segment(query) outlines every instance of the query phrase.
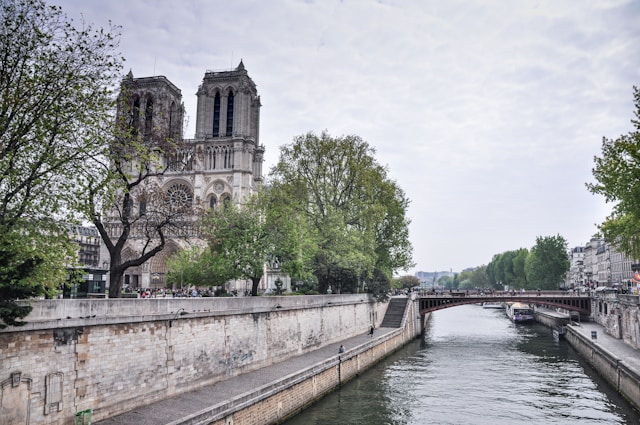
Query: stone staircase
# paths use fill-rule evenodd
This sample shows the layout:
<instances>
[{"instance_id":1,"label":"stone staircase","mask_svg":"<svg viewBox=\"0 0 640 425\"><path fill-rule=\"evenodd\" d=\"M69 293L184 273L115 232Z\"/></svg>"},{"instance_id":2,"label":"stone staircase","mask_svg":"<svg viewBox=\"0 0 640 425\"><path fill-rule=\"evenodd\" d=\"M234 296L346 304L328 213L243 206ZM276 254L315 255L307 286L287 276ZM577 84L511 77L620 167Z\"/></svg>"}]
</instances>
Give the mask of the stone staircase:
<instances>
[{"instance_id":1,"label":"stone staircase","mask_svg":"<svg viewBox=\"0 0 640 425\"><path fill-rule=\"evenodd\" d=\"M391 298L386 312L380 327L397 328L401 327L402 320L407 304L407 298L401 297L403 298Z\"/></svg>"}]
</instances>

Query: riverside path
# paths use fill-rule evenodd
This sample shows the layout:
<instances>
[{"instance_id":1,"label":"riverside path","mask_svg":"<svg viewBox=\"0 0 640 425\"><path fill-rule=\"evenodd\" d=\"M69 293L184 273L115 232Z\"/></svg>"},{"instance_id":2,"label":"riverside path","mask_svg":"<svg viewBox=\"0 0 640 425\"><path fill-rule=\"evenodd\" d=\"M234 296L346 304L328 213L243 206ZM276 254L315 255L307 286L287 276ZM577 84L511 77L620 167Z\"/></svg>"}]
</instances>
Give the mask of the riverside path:
<instances>
[{"instance_id":1,"label":"riverside path","mask_svg":"<svg viewBox=\"0 0 640 425\"><path fill-rule=\"evenodd\" d=\"M337 358L340 345L344 345L346 350L343 356L348 356L350 351L355 349L398 329L381 327L375 330L372 338L367 332L288 359L260 369L235 376L215 384L191 391L160 401L152 403L125 413L93 423L101 425L177 425L198 423L193 421L193 417L206 412L222 413L232 408L240 402L246 402L261 395L280 380L292 374L333 357Z\"/></svg>"}]
</instances>

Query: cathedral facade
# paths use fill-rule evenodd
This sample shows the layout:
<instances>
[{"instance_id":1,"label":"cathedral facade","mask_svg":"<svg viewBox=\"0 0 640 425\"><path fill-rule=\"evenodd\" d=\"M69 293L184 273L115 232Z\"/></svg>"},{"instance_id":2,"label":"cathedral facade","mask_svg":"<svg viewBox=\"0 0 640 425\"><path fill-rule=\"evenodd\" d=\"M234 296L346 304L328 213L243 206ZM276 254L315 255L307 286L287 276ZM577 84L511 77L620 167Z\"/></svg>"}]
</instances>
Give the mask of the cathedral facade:
<instances>
[{"instance_id":1,"label":"cathedral facade","mask_svg":"<svg viewBox=\"0 0 640 425\"><path fill-rule=\"evenodd\" d=\"M135 78L131 72L123 79L122 88L126 88L132 107L128 111L140 111L128 118L143 138L159 131L179 141L172 153L175 157L161 166L164 172L150 178L173 202L187 203L197 209L206 210L228 202L241 202L243 198L256 192L263 179L262 174L264 147L259 143L260 99L256 87L241 61L235 69L226 71L206 71L202 82L197 91L197 109L194 139L182 139L184 112L181 91L163 76ZM189 244L205 244L194 234L190 240L179 238L170 238L164 249L144 264L127 270L124 277L124 288L166 288L167 258ZM145 241L132 234L123 252L123 262L138 255ZM132 206L141 214L145 204L141 202Z\"/></svg>"}]
</instances>

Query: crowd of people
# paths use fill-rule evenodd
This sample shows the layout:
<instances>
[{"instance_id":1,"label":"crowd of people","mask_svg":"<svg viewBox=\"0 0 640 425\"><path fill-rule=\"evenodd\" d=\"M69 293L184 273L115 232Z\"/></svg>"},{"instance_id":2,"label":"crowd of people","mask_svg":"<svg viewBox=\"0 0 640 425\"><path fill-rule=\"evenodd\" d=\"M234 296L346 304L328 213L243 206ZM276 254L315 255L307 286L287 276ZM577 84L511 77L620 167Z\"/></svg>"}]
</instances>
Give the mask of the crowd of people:
<instances>
[{"instance_id":1,"label":"crowd of people","mask_svg":"<svg viewBox=\"0 0 640 425\"><path fill-rule=\"evenodd\" d=\"M205 289L190 288L180 289L150 288L133 288L129 287L124 289L125 294L137 294L137 298L161 298L198 297L208 297L231 296L236 296L240 295L236 290L229 292L226 291L222 288L213 289L209 288ZM247 297L250 293L243 294Z\"/></svg>"}]
</instances>

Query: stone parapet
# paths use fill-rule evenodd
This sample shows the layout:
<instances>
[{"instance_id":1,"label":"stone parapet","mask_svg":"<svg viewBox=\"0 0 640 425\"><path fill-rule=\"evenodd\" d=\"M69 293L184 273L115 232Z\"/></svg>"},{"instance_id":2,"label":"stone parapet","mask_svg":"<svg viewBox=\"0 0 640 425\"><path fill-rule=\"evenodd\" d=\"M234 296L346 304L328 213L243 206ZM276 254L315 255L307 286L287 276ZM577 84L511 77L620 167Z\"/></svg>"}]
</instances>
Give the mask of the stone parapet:
<instances>
[{"instance_id":1,"label":"stone parapet","mask_svg":"<svg viewBox=\"0 0 640 425\"><path fill-rule=\"evenodd\" d=\"M369 304L374 302L368 294L345 294L339 295L237 297L152 298L144 299L130 299L126 298L112 299L71 299L37 300L28 303L34 309L25 319L27 325L0 329L0 333L21 332L29 330L82 326L90 326L125 323L135 323L151 321L220 316L235 314L247 314L359 304Z\"/></svg>"}]
</instances>

